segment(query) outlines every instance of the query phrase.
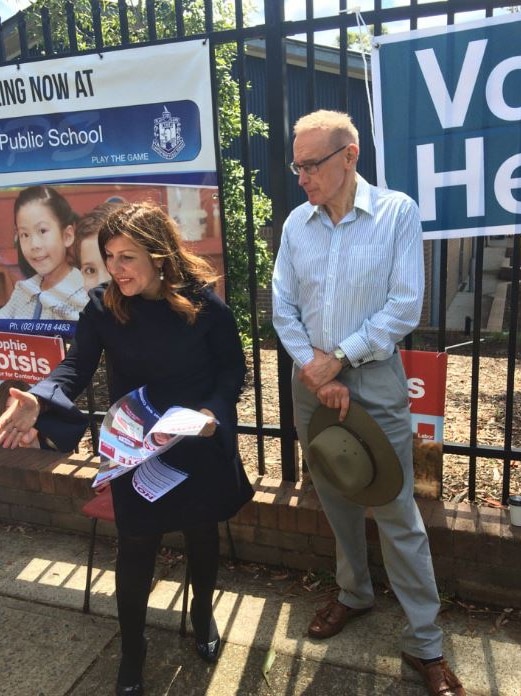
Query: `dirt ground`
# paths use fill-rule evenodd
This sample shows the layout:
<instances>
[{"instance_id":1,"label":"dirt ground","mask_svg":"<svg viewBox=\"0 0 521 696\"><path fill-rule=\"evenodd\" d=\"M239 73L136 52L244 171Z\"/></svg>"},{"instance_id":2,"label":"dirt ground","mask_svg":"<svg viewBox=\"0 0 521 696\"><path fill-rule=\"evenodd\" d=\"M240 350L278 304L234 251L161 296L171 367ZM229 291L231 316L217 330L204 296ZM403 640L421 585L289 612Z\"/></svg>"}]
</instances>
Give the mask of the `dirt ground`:
<instances>
[{"instance_id":1,"label":"dirt ground","mask_svg":"<svg viewBox=\"0 0 521 696\"><path fill-rule=\"evenodd\" d=\"M496 341L487 339L482 345L479 372L479 394L477 420L477 444L505 448L505 405L507 390L507 351L505 339ZM457 346L448 350L448 365L444 433L445 443L469 444L470 440L470 403L472 368L471 347L458 345L469 341L469 337L457 334L447 337L447 346ZM262 410L264 426L277 425L279 420L277 353L268 341L261 351ZM503 480L503 460L479 458L476 462L476 503L498 507L501 503ZM458 502L468 500L469 457L443 454L442 499ZM238 407L240 424L254 424L256 411L251 354L247 358L250 367L245 388ZM521 360L517 359L512 396L514 403L514 415L512 427L512 447L521 448ZM280 444L277 438L265 437L263 441L265 452L265 475L277 479L281 478ZM253 476L259 474L256 436L240 435L239 440L240 451L247 472ZM94 386L97 408L102 411L108 409L104 371L100 370L96 376ZM510 493L521 493L521 464L513 461L510 466ZM435 336L424 335L414 344L415 349L436 350ZM86 437L81 446L82 450L92 451L90 438ZM86 400L82 400L82 407L86 408Z\"/></svg>"},{"instance_id":2,"label":"dirt ground","mask_svg":"<svg viewBox=\"0 0 521 696\"><path fill-rule=\"evenodd\" d=\"M505 444L505 402L507 390L507 361L504 345L493 347L488 345L480 360L479 383L479 396L477 420L477 444L503 448ZM448 365L444 435L445 442L465 444L470 443L470 405L472 366L472 355L458 355L461 349L448 350ZM502 460L479 458L476 463L476 502L487 505L498 506L502 497L503 465ZM277 354L274 349L261 350L262 406L265 425L278 424ZM460 501L468 500L468 481L469 457L444 454L443 459L442 497L447 500ZM521 363L518 359L514 382L514 414L512 436L512 446L521 447ZM280 447L278 440L265 437L265 474L274 478L281 478ZM249 381L239 404L239 423L255 423L255 399L250 369ZM240 450L247 472L257 473L257 445L255 436L239 436ZM521 493L521 464L512 461L510 493Z\"/></svg>"}]
</instances>

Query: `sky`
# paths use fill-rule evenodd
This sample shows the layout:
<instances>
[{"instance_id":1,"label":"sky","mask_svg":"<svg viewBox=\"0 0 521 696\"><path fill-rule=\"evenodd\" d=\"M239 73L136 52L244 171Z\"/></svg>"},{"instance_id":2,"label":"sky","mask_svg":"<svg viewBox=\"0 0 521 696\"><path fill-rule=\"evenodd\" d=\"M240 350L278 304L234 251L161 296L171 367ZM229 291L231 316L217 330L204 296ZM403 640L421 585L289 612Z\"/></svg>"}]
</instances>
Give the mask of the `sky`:
<instances>
[{"instance_id":1,"label":"sky","mask_svg":"<svg viewBox=\"0 0 521 696\"><path fill-rule=\"evenodd\" d=\"M285 0L284 6L285 10L285 19L296 21L305 19L306 13L306 0ZM339 0L314 0L314 17L320 17L333 16L338 13ZM359 8L363 19L365 12L374 10L374 0L347 0L348 13ZM315 43L326 45L338 46L337 40L338 30L315 33ZM436 26L442 26L446 23L445 15L423 19L418 22L418 29ZM456 15L455 20L461 22L485 18L485 11L475 11L473 12L461 12ZM385 25L390 33L394 33L408 31L410 27L408 22L393 22ZM383 0L382 5L384 9L400 6L410 6L409 0ZM263 7L263 0L255 0L259 7ZM263 15L259 12L258 21L263 23ZM419 5L433 0L418 0ZM505 10L495 10L498 14L507 12ZM445 4L445 0L438 0L441 6ZM294 37L305 39L304 35ZM255 24L255 15L252 20ZM512 5L516 4L513 0Z\"/></svg>"},{"instance_id":2,"label":"sky","mask_svg":"<svg viewBox=\"0 0 521 696\"><path fill-rule=\"evenodd\" d=\"M13 15L22 10L30 4L30 0L0 0L0 18L2 22L4 22Z\"/></svg>"},{"instance_id":3,"label":"sky","mask_svg":"<svg viewBox=\"0 0 521 696\"><path fill-rule=\"evenodd\" d=\"M30 4L30 0L0 0L0 18L3 23L10 17ZM285 0L285 20L305 20L306 0ZM338 13L338 0L314 0L314 11L315 17L333 16ZM315 37L315 43L327 45L337 46L338 30L326 32L316 32ZM348 12L359 8L363 18L364 11L371 11L374 7L374 0L347 0ZM456 21L470 21L483 18L486 13L482 12L460 12L456 17ZM444 15L440 17L427 18L418 23L418 28L424 28L444 24ZM391 33L406 31L410 28L408 22L394 22L385 26ZM410 4L409 0L383 0L382 4L385 9L397 6L406 6ZM264 23L263 10L251 15L250 24ZM261 8L264 6L264 0L253 0L253 4ZM418 4L422 4L430 0L418 0ZM445 4L445 0L439 0L441 6ZM503 13L507 10L497 10L496 13ZM294 38L306 38L301 35ZM515 0L511 2L515 5Z\"/></svg>"}]
</instances>

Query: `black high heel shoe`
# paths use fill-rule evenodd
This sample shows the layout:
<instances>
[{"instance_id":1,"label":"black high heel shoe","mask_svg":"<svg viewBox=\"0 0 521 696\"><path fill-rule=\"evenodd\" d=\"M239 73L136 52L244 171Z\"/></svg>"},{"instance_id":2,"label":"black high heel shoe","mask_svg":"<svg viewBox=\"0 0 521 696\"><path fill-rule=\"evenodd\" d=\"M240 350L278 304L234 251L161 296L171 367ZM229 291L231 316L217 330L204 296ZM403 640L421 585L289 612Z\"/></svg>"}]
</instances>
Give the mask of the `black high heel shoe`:
<instances>
[{"instance_id":1,"label":"black high heel shoe","mask_svg":"<svg viewBox=\"0 0 521 696\"><path fill-rule=\"evenodd\" d=\"M214 640L207 643L198 642L196 638L196 650L199 656L205 661L209 663L214 663L218 661L221 643L220 635Z\"/></svg>"},{"instance_id":2,"label":"black high heel shoe","mask_svg":"<svg viewBox=\"0 0 521 696\"><path fill-rule=\"evenodd\" d=\"M123 656L120 665L116 687L116 696L144 696L144 688L143 684L142 673L147 654L148 640L143 636L143 642L142 651L139 669L139 678L132 684L125 684L121 683L122 675L128 670L135 670L135 661L133 661L131 665L126 664L125 656Z\"/></svg>"},{"instance_id":3,"label":"black high heel shoe","mask_svg":"<svg viewBox=\"0 0 521 696\"><path fill-rule=\"evenodd\" d=\"M190 615L191 621L195 634L195 644L198 655L205 661L209 663L214 663L218 661L221 644L221 640L212 612L209 617L206 612L202 612L197 606L192 598L190 609Z\"/></svg>"}]
</instances>

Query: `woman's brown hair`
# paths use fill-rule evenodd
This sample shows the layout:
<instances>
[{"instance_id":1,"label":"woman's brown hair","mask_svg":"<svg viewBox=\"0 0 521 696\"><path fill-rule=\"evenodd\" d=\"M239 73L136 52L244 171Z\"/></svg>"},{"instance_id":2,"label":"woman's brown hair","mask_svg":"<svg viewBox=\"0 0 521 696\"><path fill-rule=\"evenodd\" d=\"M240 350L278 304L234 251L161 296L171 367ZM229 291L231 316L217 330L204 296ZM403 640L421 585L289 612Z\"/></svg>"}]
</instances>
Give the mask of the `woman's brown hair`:
<instances>
[{"instance_id":1,"label":"woman's brown hair","mask_svg":"<svg viewBox=\"0 0 521 696\"><path fill-rule=\"evenodd\" d=\"M185 247L176 222L165 213L161 207L151 203L135 203L123 205L110 215L100 229L98 239L100 252L105 264L107 259L106 246L113 238L123 235L145 249L153 261L162 260L161 270L164 276L161 285L161 296L167 300L173 310L184 317L189 324L193 324L201 307L193 295L194 291L215 283L218 277L208 262L191 252ZM130 300L121 293L116 283L112 281L105 292L104 299L105 306L111 311L121 323L126 323L130 317Z\"/></svg>"}]
</instances>

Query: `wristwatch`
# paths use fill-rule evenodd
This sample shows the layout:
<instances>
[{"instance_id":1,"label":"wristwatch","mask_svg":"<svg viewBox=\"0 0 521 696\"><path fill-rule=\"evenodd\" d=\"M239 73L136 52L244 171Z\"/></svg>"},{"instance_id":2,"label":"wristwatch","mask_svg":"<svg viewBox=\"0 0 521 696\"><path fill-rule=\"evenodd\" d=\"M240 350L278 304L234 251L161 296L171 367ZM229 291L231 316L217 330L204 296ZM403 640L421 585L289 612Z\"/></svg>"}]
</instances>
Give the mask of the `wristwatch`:
<instances>
[{"instance_id":1,"label":"wristwatch","mask_svg":"<svg viewBox=\"0 0 521 696\"><path fill-rule=\"evenodd\" d=\"M342 350L341 348L337 347L332 352L333 356L338 360L340 361L343 370L345 368L352 367L351 363L350 363L349 359Z\"/></svg>"}]
</instances>

